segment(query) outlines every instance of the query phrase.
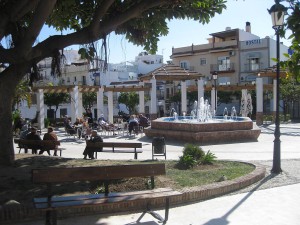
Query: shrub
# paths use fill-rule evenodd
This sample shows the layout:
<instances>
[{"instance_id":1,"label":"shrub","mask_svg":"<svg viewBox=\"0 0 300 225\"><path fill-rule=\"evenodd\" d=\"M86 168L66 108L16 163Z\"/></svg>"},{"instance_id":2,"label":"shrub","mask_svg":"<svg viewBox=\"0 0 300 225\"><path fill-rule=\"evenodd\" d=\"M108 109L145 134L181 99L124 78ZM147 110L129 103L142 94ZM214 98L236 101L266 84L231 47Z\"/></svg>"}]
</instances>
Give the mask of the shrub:
<instances>
[{"instance_id":1,"label":"shrub","mask_svg":"<svg viewBox=\"0 0 300 225\"><path fill-rule=\"evenodd\" d=\"M210 150L205 154L204 155L202 159L201 158L201 163L204 164L212 164L216 159L217 158L214 153L210 152Z\"/></svg>"},{"instance_id":2,"label":"shrub","mask_svg":"<svg viewBox=\"0 0 300 225\"><path fill-rule=\"evenodd\" d=\"M186 144L184 148L183 154L184 155L179 158L179 165L184 168L191 168L195 166L201 162L201 159L204 155L205 154L201 147L191 144Z\"/></svg>"},{"instance_id":3,"label":"shrub","mask_svg":"<svg viewBox=\"0 0 300 225\"><path fill-rule=\"evenodd\" d=\"M193 157L196 161L200 160L204 155L205 154L201 147L200 147L196 145L190 144L186 144L184 148L183 155L189 155Z\"/></svg>"}]
</instances>

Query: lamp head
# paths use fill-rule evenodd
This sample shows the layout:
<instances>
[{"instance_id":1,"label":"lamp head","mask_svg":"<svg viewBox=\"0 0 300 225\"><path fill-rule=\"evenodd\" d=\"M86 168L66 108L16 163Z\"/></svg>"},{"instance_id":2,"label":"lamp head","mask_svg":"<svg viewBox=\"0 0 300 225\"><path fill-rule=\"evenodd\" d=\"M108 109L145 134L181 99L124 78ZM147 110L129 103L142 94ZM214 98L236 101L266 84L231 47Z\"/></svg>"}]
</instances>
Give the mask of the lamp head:
<instances>
[{"instance_id":1,"label":"lamp head","mask_svg":"<svg viewBox=\"0 0 300 225\"><path fill-rule=\"evenodd\" d=\"M212 74L212 78L213 80L217 80L218 78L218 74L215 70Z\"/></svg>"},{"instance_id":2,"label":"lamp head","mask_svg":"<svg viewBox=\"0 0 300 225\"><path fill-rule=\"evenodd\" d=\"M275 0L275 4L269 9L268 10L269 14L271 15L272 23L274 29L278 29L282 27L284 22L284 15L286 14L287 8L281 4L278 2L280 2L279 0Z\"/></svg>"}]
</instances>

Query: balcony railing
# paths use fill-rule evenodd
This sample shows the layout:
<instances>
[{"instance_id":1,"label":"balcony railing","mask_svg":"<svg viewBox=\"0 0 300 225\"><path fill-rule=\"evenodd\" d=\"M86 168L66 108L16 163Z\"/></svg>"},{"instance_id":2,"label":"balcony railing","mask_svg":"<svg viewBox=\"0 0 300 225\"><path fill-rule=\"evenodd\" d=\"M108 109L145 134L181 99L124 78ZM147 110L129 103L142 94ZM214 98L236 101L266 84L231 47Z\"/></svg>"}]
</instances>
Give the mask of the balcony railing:
<instances>
[{"instance_id":1,"label":"balcony railing","mask_svg":"<svg viewBox=\"0 0 300 225\"><path fill-rule=\"evenodd\" d=\"M261 70L266 67L263 66L263 63L255 64L246 63L242 69L242 72L256 72Z\"/></svg>"},{"instance_id":2,"label":"balcony railing","mask_svg":"<svg viewBox=\"0 0 300 225\"><path fill-rule=\"evenodd\" d=\"M234 72L235 70L234 63L228 63L224 64L211 64L210 67L211 72L215 72L213 71L221 73L224 72L224 73L229 72Z\"/></svg>"}]
</instances>

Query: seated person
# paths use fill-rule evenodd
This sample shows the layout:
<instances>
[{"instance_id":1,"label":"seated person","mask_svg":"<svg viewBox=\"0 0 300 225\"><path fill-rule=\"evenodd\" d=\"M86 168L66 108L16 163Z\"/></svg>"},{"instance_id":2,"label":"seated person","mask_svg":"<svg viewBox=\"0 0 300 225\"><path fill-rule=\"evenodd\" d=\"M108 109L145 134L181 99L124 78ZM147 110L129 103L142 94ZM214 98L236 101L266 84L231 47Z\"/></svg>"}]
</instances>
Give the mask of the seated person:
<instances>
[{"instance_id":1,"label":"seated person","mask_svg":"<svg viewBox=\"0 0 300 225\"><path fill-rule=\"evenodd\" d=\"M71 120L67 120L69 121L65 124L65 128L68 134L69 133L71 135L76 134L76 130L75 129L71 124Z\"/></svg>"},{"instance_id":2,"label":"seated person","mask_svg":"<svg viewBox=\"0 0 300 225\"><path fill-rule=\"evenodd\" d=\"M58 140L57 136L54 132L53 128L52 127L48 127L47 133L44 134L43 140L51 140L56 141ZM49 156L51 155L50 152L51 149L48 149L42 148L39 153L39 154L43 154L44 151L48 151L47 152ZM54 151L54 156L57 156L57 150ZM56 150L58 146L56 144L55 148Z\"/></svg>"},{"instance_id":3,"label":"seated person","mask_svg":"<svg viewBox=\"0 0 300 225\"><path fill-rule=\"evenodd\" d=\"M138 120L137 120L135 115L131 115L129 121L129 129L128 127L130 136L131 134L132 130L133 132L134 127L139 125Z\"/></svg>"},{"instance_id":4,"label":"seated person","mask_svg":"<svg viewBox=\"0 0 300 225\"><path fill-rule=\"evenodd\" d=\"M113 125L115 124L110 124L104 120L99 118L98 122L100 127L107 131L114 131L118 129L118 128ZM115 133L114 135L116 135Z\"/></svg>"},{"instance_id":5,"label":"seated person","mask_svg":"<svg viewBox=\"0 0 300 225\"><path fill-rule=\"evenodd\" d=\"M93 130L91 136L90 140L87 140L87 142L92 142L94 143L99 142L103 142L103 139L97 134L97 130ZM86 147L83 153L84 157L84 159L87 159L87 155L90 159L94 159L94 153L93 148L90 148Z\"/></svg>"},{"instance_id":6,"label":"seated person","mask_svg":"<svg viewBox=\"0 0 300 225\"><path fill-rule=\"evenodd\" d=\"M30 129L30 133L26 135L26 140L42 140L40 136L37 132L37 128L35 127L31 127ZM40 147L36 146L29 146L27 147L32 149L32 154L36 154L38 149L40 149ZM25 148L25 153L27 153L27 151Z\"/></svg>"},{"instance_id":7,"label":"seated person","mask_svg":"<svg viewBox=\"0 0 300 225\"><path fill-rule=\"evenodd\" d=\"M100 124L100 120L101 121L107 122L105 119L103 114L102 113L98 119L98 124Z\"/></svg>"},{"instance_id":8,"label":"seated person","mask_svg":"<svg viewBox=\"0 0 300 225\"><path fill-rule=\"evenodd\" d=\"M143 127L144 128L150 126L150 122L149 122L148 118L141 114L139 116L139 125Z\"/></svg>"},{"instance_id":9,"label":"seated person","mask_svg":"<svg viewBox=\"0 0 300 225\"><path fill-rule=\"evenodd\" d=\"M92 132L92 128L90 128L88 121L84 122L82 124L81 132L81 136L85 138L86 139L90 136Z\"/></svg>"}]
</instances>

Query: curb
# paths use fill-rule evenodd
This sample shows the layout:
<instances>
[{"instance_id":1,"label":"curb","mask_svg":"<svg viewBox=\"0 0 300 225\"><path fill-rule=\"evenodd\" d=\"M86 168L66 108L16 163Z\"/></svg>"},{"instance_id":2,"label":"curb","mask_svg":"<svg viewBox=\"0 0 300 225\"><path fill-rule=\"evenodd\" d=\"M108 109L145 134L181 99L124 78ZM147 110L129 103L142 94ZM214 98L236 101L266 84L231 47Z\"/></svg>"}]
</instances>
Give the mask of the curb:
<instances>
[{"instance_id":1,"label":"curb","mask_svg":"<svg viewBox=\"0 0 300 225\"><path fill-rule=\"evenodd\" d=\"M242 189L263 179L266 173L266 168L259 164L247 163L256 167L254 171L244 176L231 180L196 187L186 188L178 191L182 192L182 195L176 196L170 198L170 206L179 206L198 201L202 201L220 196ZM58 211L58 218L63 218L82 215L103 214L127 212L141 211L141 209L146 208L149 202L145 201L133 201L126 203L118 203L107 205L94 206L82 208L63 209ZM45 215L43 211L33 208L32 205L13 205L0 208L0 222L12 223L17 222L35 220L39 219L43 220ZM165 203L165 198L160 198L151 200L150 203L153 208L163 208Z\"/></svg>"}]
</instances>

